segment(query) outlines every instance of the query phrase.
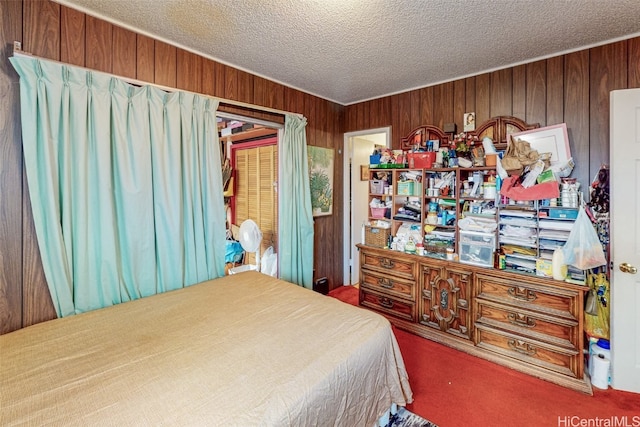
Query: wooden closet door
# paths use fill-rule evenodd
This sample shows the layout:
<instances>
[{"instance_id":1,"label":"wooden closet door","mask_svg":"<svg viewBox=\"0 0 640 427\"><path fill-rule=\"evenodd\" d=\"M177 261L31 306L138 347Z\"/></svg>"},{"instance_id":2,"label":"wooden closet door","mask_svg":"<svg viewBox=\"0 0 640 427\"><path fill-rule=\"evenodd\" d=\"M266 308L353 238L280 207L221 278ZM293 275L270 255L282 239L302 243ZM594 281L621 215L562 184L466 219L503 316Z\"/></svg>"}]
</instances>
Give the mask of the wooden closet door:
<instances>
[{"instance_id":1,"label":"wooden closet door","mask_svg":"<svg viewBox=\"0 0 640 427\"><path fill-rule=\"evenodd\" d=\"M271 245L277 254L278 221L277 188L278 161L276 144L258 147L235 149L235 162L234 169L237 182L235 192L235 215L234 224L240 226L245 219L252 219L257 223L263 235L261 254ZM247 262L254 263L256 258L251 254Z\"/></svg>"}]
</instances>

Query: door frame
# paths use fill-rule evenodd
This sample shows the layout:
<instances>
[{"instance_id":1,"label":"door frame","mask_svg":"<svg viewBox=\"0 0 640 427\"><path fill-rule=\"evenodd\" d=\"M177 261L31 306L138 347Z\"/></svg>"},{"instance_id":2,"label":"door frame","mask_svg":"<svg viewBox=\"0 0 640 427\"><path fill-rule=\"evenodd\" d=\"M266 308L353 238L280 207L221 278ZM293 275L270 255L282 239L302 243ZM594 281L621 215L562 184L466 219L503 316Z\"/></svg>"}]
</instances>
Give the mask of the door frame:
<instances>
[{"instance_id":1,"label":"door frame","mask_svg":"<svg viewBox=\"0 0 640 427\"><path fill-rule=\"evenodd\" d=\"M343 174L343 242L343 285L352 285L351 280L352 254L356 254L355 245L351 240L353 217L351 202L352 197L351 193L352 189L351 181L354 176L360 177L360 170L352 170L352 162L353 152L352 139L358 137L381 133L385 134L386 146L391 149L391 134L392 130L391 126L344 133L343 153L344 151ZM364 209L369 209L365 205Z\"/></svg>"}]
</instances>

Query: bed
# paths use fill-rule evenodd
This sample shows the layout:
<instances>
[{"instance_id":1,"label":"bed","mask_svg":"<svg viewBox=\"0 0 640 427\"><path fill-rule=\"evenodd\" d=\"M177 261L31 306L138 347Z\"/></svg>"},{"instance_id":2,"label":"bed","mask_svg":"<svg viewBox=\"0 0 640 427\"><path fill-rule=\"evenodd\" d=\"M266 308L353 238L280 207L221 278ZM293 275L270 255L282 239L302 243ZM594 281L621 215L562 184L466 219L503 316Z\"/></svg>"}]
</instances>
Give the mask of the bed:
<instances>
[{"instance_id":1,"label":"bed","mask_svg":"<svg viewBox=\"0 0 640 427\"><path fill-rule=\"evenodd\" d=\"M251 271L205 282L185 288L82 314L42 323L0 336L0 425L144 425L309 426L313 425L370 426L393 404L404 406L413 399L403 361L389 322L381 316L272 277Z\"/></svg>"}]
</instances>

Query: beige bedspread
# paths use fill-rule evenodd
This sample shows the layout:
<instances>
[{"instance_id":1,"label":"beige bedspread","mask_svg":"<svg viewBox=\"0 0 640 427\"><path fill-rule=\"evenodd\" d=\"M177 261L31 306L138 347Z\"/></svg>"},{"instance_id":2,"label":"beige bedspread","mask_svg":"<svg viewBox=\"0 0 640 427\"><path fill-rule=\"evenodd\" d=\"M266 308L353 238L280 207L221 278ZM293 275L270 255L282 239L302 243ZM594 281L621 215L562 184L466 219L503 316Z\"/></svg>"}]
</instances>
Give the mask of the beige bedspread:
<instances>
[{"instance_id":1,"label":"beige bedspread","mask_svg":"<svg viewBox=\"0 0 640 427\"><path fill-rule=\"evenodd\" d=\"M324 425L347 426L370 426L393 402L402 405L411 402L412 396L403 361L389 322L379 315L256 272L246 272L100 310L35 325L0 337L0 425L112 425L307 426Z\"/></svg>"}]
</instances>

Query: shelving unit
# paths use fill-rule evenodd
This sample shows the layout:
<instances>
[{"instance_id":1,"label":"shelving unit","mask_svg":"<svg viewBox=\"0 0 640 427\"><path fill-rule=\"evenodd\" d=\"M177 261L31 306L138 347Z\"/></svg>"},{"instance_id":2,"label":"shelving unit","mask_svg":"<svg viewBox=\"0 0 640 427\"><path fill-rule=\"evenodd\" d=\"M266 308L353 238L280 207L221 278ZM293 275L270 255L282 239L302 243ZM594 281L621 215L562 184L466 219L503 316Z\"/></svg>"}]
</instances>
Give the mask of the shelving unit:
<instances>
[{"instance_id":1,"label":"shelving unit","mask_svg":"<svg viewBox=\"0 0 640 427\"><path fill-rule=\"evenodd\" d=\"M548 218L557 226L571 220L562 219L563 209L543 206L538 202L514 205L498 203L497 190L488 185L488 193L471 193L471 182L490 183L494 168L488 167L464 168L433 168L387 170L390 181L391 231L394 236L405 222L420 226L421 237L425 237L425 256L368 245L358 245L360 252L360 284L359 305L383 314L396 326L423 337L572 389L591 394L591 387L584 375L584 337L582 329L585 286L509 270L493 269L493 254L500 241L499 229L508 223L504 218L525 218L532 235L527 244L521 244L537 256L541 254L546 258L554 244L559 245L561 236L546 235ZM410 196L398 194L397 184L402 173L408 170L420 173L422 186L418 192L415 187L410 197L418 200L422 208L420 220L411 222L392 217ZM479 126L474 133L480 140L484 136L493 137L497 150L505 147L507 134L535 127L514 117L494 117ZM434 126L421 126L401 139L401 149L406 150L423 149L429 140L439 139L441 146L446 146L449 136ZM449 245L461 259L448 260L442 247L429 251L428 237L441 232L449 238ZM460 231L461 220L468 224L472 221L494 223L494 232ZM445 176L451 176L453 182L443 193L441 184Z\"/></svg>"},{"instance_id":2,"label":"shelving unit","mask_svg":"<svg viewBox=\"0 0 640 427\"><path fill-rule=\"evenodd\" d=\"M550 266L554 250L563 246L568 238L579 209L575 207L551 206L539 200L525 203L499 205L499 247L505 254L506 268L510 270L535 274L545 262ZM570 279L580 283L584 281L584 272L570 267Z\"/></svg>"},{"instance_id":3,"label":"shelving unit","mask_svg":"<svg viewBox=\"0 0 640 427\"><path fill-rule=\"evenodd\" d=\"M386 206L387 202L392 202L391 181L391 173L384 169L371 169L369 172L369 193L368 197L369 207L369 221L374 221L380 219L389 219L390 207ZM371 208L371 202L375 199L379 200L381 203L385 203L386 208Z\"/></svg>"}]
</instances>

